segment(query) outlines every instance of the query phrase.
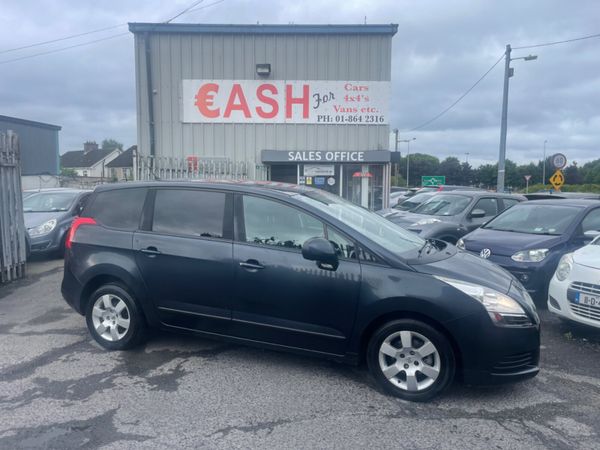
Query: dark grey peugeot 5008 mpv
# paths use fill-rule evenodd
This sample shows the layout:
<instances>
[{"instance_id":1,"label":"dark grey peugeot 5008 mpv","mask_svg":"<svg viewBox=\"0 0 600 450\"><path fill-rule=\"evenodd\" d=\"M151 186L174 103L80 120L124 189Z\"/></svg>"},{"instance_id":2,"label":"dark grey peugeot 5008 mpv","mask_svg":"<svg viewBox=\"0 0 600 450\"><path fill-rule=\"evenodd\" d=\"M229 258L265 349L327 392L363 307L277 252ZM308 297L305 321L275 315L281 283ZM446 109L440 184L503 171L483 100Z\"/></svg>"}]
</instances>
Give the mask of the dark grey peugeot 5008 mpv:
<instances>
[{"instance_id":1,"label":"dark grey peugeot 5008 mpv","mask_svg":"<svg viewBox=\"0 0 600 450\"><path fill-rule=\"evenodd\" d=\"M80 217L75 220L67 240L62 292L67 302L86 318L90 333L99 344L110 350L128 349L142 341L149 327L193 332L203 336L321 356L356 364L365 359L375 379L385 391L408 400L424 401L440 393L457 376L469 384L487 384L525 379L537 375L539 355L539 320L530 297L517 280L498 266L460 251L448 243L425 240L360 207L323 191L278 183L156 183L98 186Z\"/></svg>"}]
</instances>

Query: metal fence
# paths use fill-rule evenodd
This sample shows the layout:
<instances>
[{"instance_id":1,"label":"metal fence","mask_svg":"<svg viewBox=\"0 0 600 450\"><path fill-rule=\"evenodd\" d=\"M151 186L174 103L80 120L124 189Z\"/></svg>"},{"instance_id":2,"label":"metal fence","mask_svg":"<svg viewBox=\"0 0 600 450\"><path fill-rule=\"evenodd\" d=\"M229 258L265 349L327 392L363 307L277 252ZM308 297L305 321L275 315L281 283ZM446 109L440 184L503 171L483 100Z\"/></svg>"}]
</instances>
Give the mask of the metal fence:
<instances>
[{"instance_id":1,"label":"metal fence","mask_svg":"<svg viewBox=\"0 0 600 450\"><path fill-rule=\"evenodd\" d=\"M157 157L137 155L134 159L136 179L142 181L157 180L197 179L202 180L217 179L240 180L259 180L263 181L268 179L268 167L251 163L246 161L233 161L227 158L204 158L191 156L184 159L171 157Z\"/></svg>"},{"instance_id":2,"label":"metal fence","mask_svg":"<svg viewBox=\"0 0 600 450\"><path fill-rule=\"evenodd\" d=\"M20 165L20 159L19 142L17 134L9 130L5 133L0 133L0 282L4 283L24 276L25 272L26 251L25 230L23 212Z\"/></svg>"}]
</instances>

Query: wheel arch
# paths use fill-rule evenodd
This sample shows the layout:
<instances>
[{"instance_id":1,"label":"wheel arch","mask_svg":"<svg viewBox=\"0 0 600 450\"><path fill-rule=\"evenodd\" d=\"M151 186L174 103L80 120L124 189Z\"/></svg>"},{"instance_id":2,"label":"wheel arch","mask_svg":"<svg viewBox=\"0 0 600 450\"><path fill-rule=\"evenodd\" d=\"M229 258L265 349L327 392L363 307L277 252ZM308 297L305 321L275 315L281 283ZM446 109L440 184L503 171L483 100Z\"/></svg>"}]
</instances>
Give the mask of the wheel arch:
<instances>
[{"instance_id":1,"label":"wheel arch","mask_svg":"<svg viewBox=\"0 0 600 450\"><path fill-rule=\"evenodd\" d=\"M434 318L423 313L409 310L403 311L392 311L383 313L373 318L363 330L360 336L359 359L360 363L364 363L366 360L367 347L370 339L374 332L386 323L396 320L405 319L411 319L423 322L431 326L444 335L448 340L454 352L457 374L462 368L462 358L460 348L458 344L452 335L442 323Z\"/></svg>"},{"instance_id":2,"label":"wheel arch","mask_svg":"<svg viewBox=\"0 0 600 450\"><path fill-rule=\"evenodd\" d=\"M79 300L79 309L85 314L86 308L92 293L100 287L106 284L116 284L129 292L142 312L149 325L155 323L155 315L152 309L152 306L148 304L145 288L139 285L133 276L123 269L118 267L107 264L102 264L94 267L94 272L88 275L87 279L84 283Z\"/></svg>"}]
</instances>

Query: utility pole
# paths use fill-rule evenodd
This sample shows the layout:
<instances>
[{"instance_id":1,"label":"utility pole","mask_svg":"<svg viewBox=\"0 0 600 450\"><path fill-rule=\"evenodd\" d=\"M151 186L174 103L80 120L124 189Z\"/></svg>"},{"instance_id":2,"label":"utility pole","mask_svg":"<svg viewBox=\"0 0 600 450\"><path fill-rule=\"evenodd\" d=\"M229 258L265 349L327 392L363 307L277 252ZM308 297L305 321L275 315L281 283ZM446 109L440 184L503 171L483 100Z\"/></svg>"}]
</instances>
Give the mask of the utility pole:
<instances>
[{"instance_id":1,"label":"utility pole","mask_svg":"<svg viewBox=\"0 0 600 450\"><path fill-rule=\"evenodd\" d=\"M497 192L504 192L505 186L505 172L506 150L507 124L508 95L509 85L509 78L513 76L514 72L514 69L510 67L510 61L521 59L528 61L537 59L537 55L529 55L525 57L511 58L511 48L510 44L507 44L505 54L505 67L503 91L503 98L501 123L500 144L498 165L497 188Z\"/></svg>"},{"instance_id":2,"label":"utility pole","mask_svg":"<svg viewBox=\"0 0 600 450\"><path fill-rule=\"evenodd\" d=\"M409 185L409 172L410 168L409 166L410 162L409 158L410 154L410 142L416 140L416 137L412 137L414 138L401 140L396 139L396 143L401 142L407 143L407 150L406 159L407 157L406 164L407 169L406 172L406 186L408 189Z\"/></svg>"},{"instance_id":3,"label":"utility pole","mask_svg":"<svg viewBox=\"0 0 600 450\"><path fill-rule=\"evenodd\" d=\"M546 187L546 148L547 140L544 140L543 147L543 173L542 177L543 181L543 188L545 191Z\"/></svg>"},{"instance_id":4,"label":"utility pole","mask_svg":"<svg viewBox=\"0 0 600 450\"><path fill-rule=\"evenodd\" d=\"M503 91L502 116L501 119L500 145L499 152L498 171L497 180L497 192L500 193L504 192L505 176L506 143L507 127L508 90L509 88L509 78L513 75L513 71L510 67L510 62L511 48L510 44L507 44L505 54L505 67Z\"/></svg>"}]
</instances>

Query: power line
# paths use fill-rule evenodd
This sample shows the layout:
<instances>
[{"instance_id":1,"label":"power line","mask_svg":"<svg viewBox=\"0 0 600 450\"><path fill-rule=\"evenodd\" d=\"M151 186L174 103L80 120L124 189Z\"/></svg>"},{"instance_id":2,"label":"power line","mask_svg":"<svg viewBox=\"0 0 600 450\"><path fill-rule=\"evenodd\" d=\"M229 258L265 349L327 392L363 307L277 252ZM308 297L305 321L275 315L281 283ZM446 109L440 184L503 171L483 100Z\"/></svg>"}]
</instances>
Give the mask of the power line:
<instances>
[{"instance_id":1,"label":"power line","mask_svg":"<svg viewBox=\"0 0 600 450\"><path fill-rule=\"evenodd\" d=\"M85 42L69 46L37 53L21 57L0 61L0 65L27 59L50 54L88 45L116 38L122 36L129 35L129 32L125 32L90 41ZM8 50L0 51L0 54L18 50L37 46L69 39L115 28L126 25L126 24L122 24L100 29L52 40ZM204 9L223 2L226 0L219 0L209 4L201 6L196 6L205 0L200 0L194 2L183 11L167 21L167 23L184 14L194 11Z\"/></svg>"},{"instance_id":2,"label":"power line","mask_svg":"<svg viewBox=\"0 0 600 450\"><path fill-rule=\"evenodd\" d=\"M88 45L112 39L122 36L129 35L129 32L125 32L98 39L77 44L66 47L51 50L34 54L7 60L0 61L0 65L36 57L39 56L55 53L71 49Z\"/></svg>"},{"instance_id":3,"label":"power line","mask_svg":"<svg viewBox=\"0 0 600 450\"><path fill-rule=\"evenodd\" d=\"M41 42L31 44L19 47L3 50L0 51L0 54L2 54L22 50L35 47L71 39L87 35L109 30L121 27L127 25L127 23L112 26L89 31L59 38Z\"/></svg>"},{"instance_id":4,"label":"power line","mask_svg":"<svg viewBox=\"0 0 600 450\"><path fill-rule=\"evenodd\" d=\"M464 98L485 78L496 66L504 57L503 53L498 60L465 92L455 101L449 106L438 114L432 118L423 123L416 127L407 131L409 132L416 131L430 124L436 120L441 117L449 111L455 106Z\"/></svg>"},{"instance_id":5,"label":"power line","mask_svg":"<svg viewBox=\"0 0 600 450\"><path fill-rule=\"evenodd\" d=\"M194 2L186 8L171 18L165 21L164 23L169 23L173 20L189 11L194 7L203 2L205 0L198 0Z\"/></svg>"},{"instance_id":6,"label":"power line","mask_svg":"<svg viewBox=\"0 0 600 450\"><path fill-rule=\"evenodd\" d=\"M590 39L595 38L600 38L600 33L598 34L588 35L586 36L558 41L544 43L525 46L512 47L513 50L524 49L543 47L561 44Z\"/></svg>"}]
</instances>

